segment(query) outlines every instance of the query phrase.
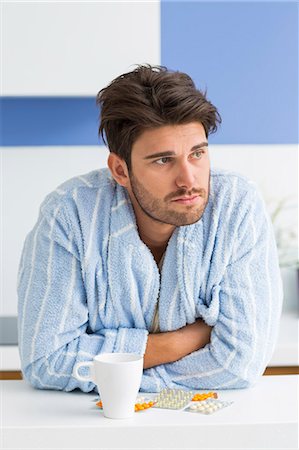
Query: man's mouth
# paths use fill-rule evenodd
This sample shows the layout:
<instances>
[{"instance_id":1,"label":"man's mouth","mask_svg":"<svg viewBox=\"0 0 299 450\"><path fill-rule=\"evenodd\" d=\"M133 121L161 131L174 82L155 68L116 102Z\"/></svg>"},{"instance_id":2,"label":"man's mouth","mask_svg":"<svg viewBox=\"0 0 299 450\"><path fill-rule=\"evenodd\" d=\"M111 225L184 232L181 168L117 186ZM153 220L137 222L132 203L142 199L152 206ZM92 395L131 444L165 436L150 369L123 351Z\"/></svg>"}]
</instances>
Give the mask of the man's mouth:
<instances>
[{"instance_id":1,"label":"man's mouth","mask_svg":"<svg viewBox=\"0 0 299 450\"><path fill-rule=\"evenodd\" d=\"M180 197L171 201L182 204L189 205L197 203L200 197L200 195L192 195L194 196L190 196Z\"/></svg>"}]
</instances>

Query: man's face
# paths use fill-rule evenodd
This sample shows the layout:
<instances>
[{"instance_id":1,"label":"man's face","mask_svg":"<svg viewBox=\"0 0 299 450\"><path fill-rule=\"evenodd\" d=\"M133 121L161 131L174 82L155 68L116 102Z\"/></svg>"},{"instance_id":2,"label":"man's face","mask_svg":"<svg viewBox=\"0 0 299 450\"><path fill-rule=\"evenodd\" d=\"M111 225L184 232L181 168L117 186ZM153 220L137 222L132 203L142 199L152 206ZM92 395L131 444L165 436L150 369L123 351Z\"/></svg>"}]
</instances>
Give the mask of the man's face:
<instances>
[{"instance_id":1,"label":"man's face","mask_svg":"<svg viewBox=\"0 0 299 450\"><path fill-rule=\"evenodd\" d=\"M187 225L197 222L201 217L208 202L210 173L210 165L208 151L208 144L203 126L198 121L182 125L170 125L145 131L135 142L132 147L130 181L127 187L130 196L136 213L139 217L145 215L158 222L178 226Z\"/></svg>"}]
</instances>

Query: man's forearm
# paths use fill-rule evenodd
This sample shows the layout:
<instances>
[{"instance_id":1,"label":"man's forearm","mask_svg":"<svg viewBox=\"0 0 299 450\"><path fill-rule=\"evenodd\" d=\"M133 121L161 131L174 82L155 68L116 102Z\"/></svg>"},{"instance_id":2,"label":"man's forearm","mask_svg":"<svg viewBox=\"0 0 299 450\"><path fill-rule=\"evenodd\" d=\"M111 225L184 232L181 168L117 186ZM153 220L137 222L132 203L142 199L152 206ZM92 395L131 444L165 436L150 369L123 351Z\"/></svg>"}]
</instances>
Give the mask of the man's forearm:
<instances>
[{"instance_id":1,"label":"man's forearm","mask_svg":"<svg viewBox=\"0 0 299 450\"><path fill-rule=\"evenodd\" d=\"M202 320L198 320L194 323L186 326L178 330L174 331L154 334L149 334L146 349L144 356L144 369L146 369L157 365L164 364L176 361L193 352L203 347L210 342L210 336L212 328L206 324Z\"/></svg>"}]
</instances>

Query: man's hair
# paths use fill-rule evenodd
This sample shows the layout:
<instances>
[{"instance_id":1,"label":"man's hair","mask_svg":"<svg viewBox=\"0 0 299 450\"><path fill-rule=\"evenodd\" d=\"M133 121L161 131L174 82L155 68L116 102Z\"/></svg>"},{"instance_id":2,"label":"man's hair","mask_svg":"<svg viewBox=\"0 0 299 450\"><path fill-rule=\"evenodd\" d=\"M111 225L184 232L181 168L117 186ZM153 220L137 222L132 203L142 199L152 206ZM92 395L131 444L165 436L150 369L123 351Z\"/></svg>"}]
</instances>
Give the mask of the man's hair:
<instances>
[{"instance_id":1,"label":"man's hair","mask_svg":"<svg viewBox=\"0 0 299 450\"><path fill-rule=\"evenodd\" d=\"M119 76L97 94L96 104L100 106L100 121L99 134L111 152L115 153L125 160L129 171L131 170L131 153L132 147L137 138L146 130L168 125L186 124L192 122L199 122L203 125L207 137L217 130L217 124L221 124L221 118L215 106L207 100L206 94L196 89L194 82L186 73L168 70L165 66L154 66L147 65L139 65L132 71Z\"/></svg>"}]
</instances>

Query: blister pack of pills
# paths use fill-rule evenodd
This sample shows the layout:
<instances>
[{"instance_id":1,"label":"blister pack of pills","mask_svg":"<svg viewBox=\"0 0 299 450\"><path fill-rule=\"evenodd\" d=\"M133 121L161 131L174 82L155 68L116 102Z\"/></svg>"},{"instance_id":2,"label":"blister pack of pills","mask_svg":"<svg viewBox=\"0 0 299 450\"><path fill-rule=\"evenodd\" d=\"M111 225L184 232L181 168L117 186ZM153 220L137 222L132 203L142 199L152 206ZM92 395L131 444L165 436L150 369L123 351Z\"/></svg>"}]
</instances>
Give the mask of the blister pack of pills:
<instances>
[{"instance_id":1,"label":"blister pack of pills","mask_svg":"<svg viewBox=\"0 0 299 450\"><path fill-rule=\"evenodd\" d=\"M194 395L191 391L187 391L176 389L163 389L158 395L155 400L154 408L174 409L175 410L181 409L187 406L191 401Z\"/></svg>"},{"instance_id":2,"label":"blister pack of pills","mask_svg":"<svg viewBox=\"0 0 299 450\"><path fill-rule=\"evenodd\" d=\"M207 414L212 414L221 409L231 405L233 402L228 401L224 401L213 398L208 398L207 400L194 402L187 408L183 411L185 412L189 412L198 413L209 415Z\"/></svg>"},{"instance_id":3,"label":"blister pack of pills","mask_svg":"<svg viewBox=\"0 0 299 450\"><path fill-rule=\"evenodd\" d=\"M154 406L154 401L148 398L142 397L138 396L140 397L137 397L135 405L135 412L137 412L145 410L150 408ZM103 409L103 405L101 400L99 400L98 402L97 400L96 406L101 409Z\"/></svg>"},{"instance_id":4,"label":"blister pack of pills","mask_svg":"<svg viewBox=\"0 0 299 450\"><path fill-rule=\"evenodd\" d=\"M207 399L208 398L218 398L218 394L215 392L211 392L205 393L207 392L202 393L194 392L194 398L193 396L192 401L202 401Z\"/></svg>"}]
</instances>

